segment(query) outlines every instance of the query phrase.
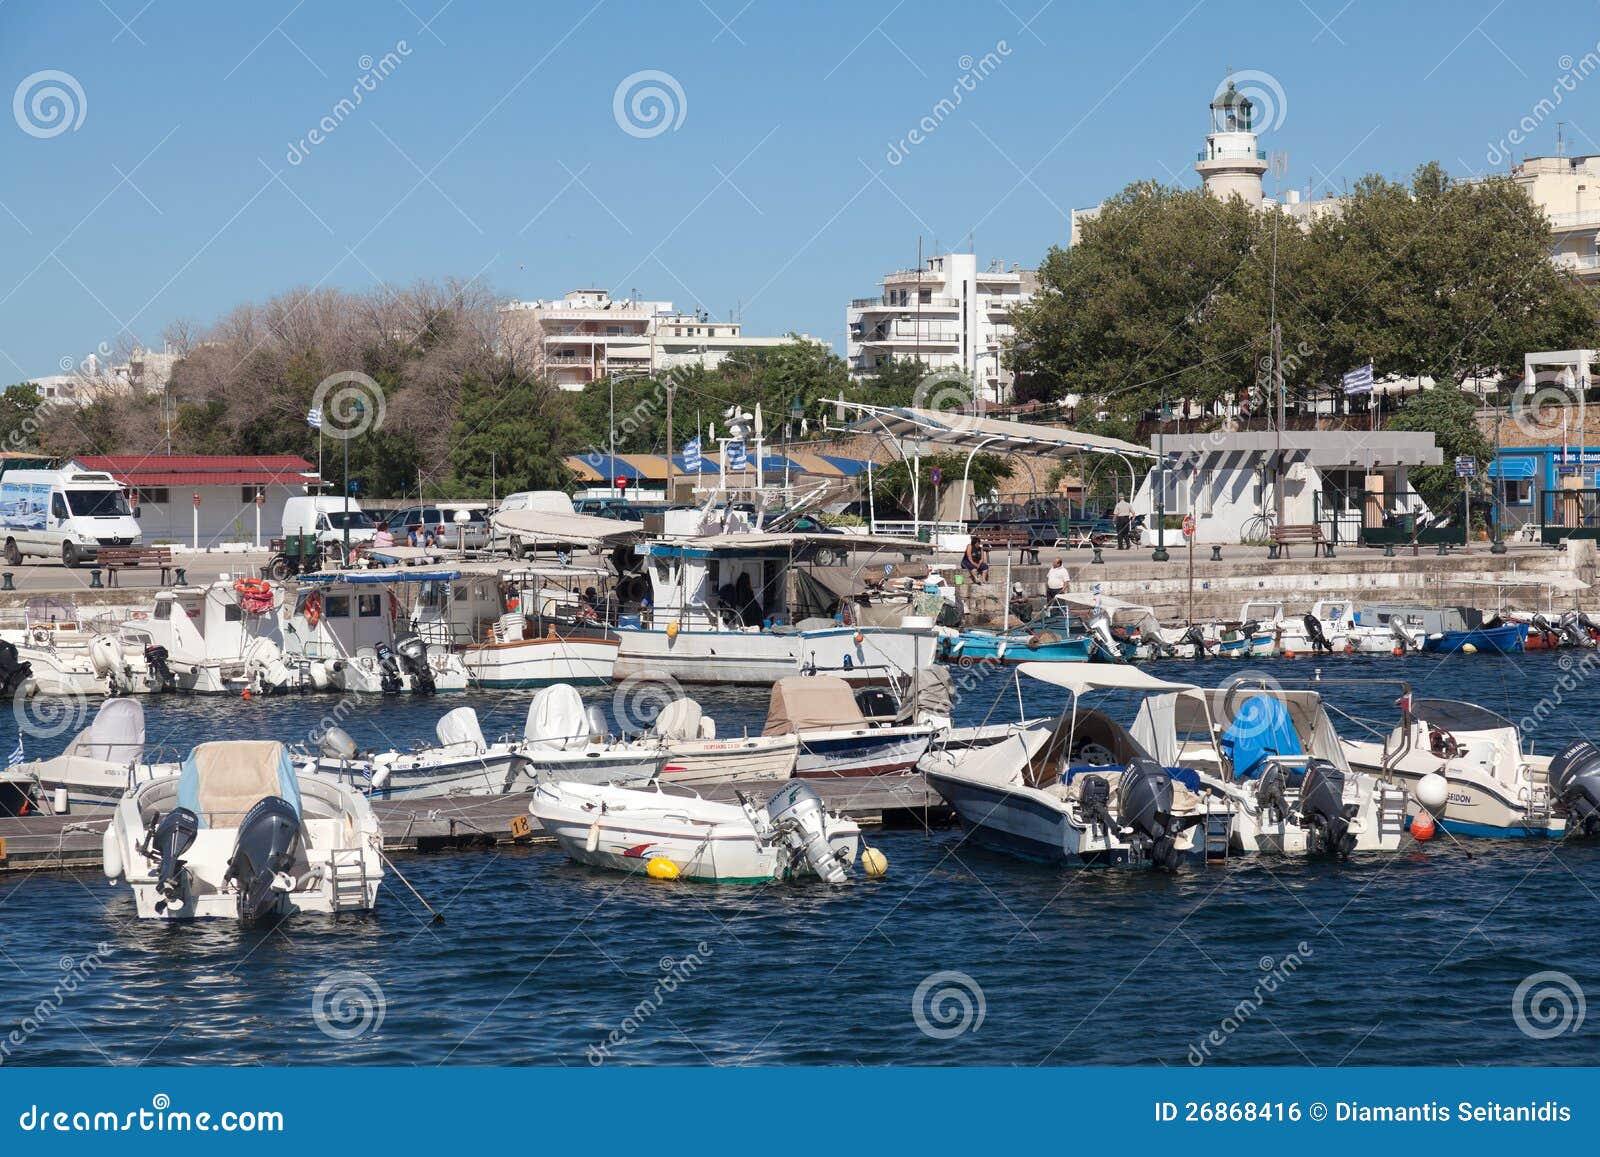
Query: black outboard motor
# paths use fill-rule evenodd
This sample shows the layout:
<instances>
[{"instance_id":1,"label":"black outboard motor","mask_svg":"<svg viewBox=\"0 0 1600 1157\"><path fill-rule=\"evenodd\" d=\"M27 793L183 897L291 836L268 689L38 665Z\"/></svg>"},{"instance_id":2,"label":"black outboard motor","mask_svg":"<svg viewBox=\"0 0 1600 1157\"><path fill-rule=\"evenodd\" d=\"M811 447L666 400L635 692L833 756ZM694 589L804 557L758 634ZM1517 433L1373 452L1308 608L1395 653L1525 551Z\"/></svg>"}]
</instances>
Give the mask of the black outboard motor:
<instances>
[{"instance_id":1,"label":"black outboard motor","mask_svg":"<svg viewBox=\"0 0 1600 1157\"><path fill-rule=\"evenodd\" d=\"M1333 649L1323 630L1321 622L1316 616L1310 613L1306 613L1302 620L1308 638L1312 645L1313 653L1331 653Z\"/></svg>"},{"instance_id":2,"label":"black outboard motor","mask_svg":"<svg viewBox=\"0 0 1600 1157\"><path fill-rule=\"evenodd\" d=\"M1191 644L1195 649L1195 658L1209 657L1211 653L1201 628L1197 625L1191 625L1182 636L1181 642Z\"/></svg>"},{"instance_id":3,"label":"black outboard motor","mask_svg":"<svg viewBox=\"0 0 1600 1157\"><path fill-rule=\"evenodd\" d=\"M32 678L31 663L20 659L17 647L9 641L0 640L0 694L9 699Z\"/></svg>"},{"instance_id":4,"label":"black outboard motor","mask_svg":"<svg viewBox=\"0 0 1600 1157\"><path fill-rule=\"evenodd\" d=\"M288 873L301 839L299 818L291 805L280 797L270 796L259 801L247 814L239 829L238 838L224 880L237 885L239 919L246 924L256 923L271 913L279 897L293 889L294 880Z\"/></svg>"},{"instance_id":5,"label":"black outboard motor","mask_svg":"<svg viewBox=\"0 0 1600 1157\"><path fill-rule=\"evenodd\" d=\"M1590 642L1600 638L1600 623L1596 623L1592 618L1580 610L1577 614L1577 625L1588 635Z\"/></svg>"},{"instance_id":6,"label":"black outboard motor","mask_svg":"<svg viewBox=\"0 0 1600 1157\"><path fill-rule=\"evenodd\" d=\"M1119 828L1110 812L1110 784L1103 775L1085 775L1080 782L1080 805L1083 816L1103 837Z\"/></svg>"},{"instance_id":7,"label":"black outboard motor","mask_svg":"<svg viewBox=\"0 0 1600 1157\"><path fill-rule=\"evenodd\" d=\"M198 816L188 808L178 807L163 817L156 815L147 831L141 850L146 857L158 862L157 889L163 898L156 904L157 911L164 911L169 904L180 901L184 893L185 865L182 857L194 843L199 827Z\"/></svg>"},{"instance_id":8,"label":"black outboard motor","mask_svg":"<svg viewBox=\"0 0 1600 1157\"><path fill-rule=\"evenodd\" d=\"M1118 793L1118 812L1126 838L1148 858L1152 866L1171 870L1176 868L1181 858L1175 847L1175 837L1181 829L1175 827L1172 818L1173 790L1171 777L1161 765L1150 759L1140 758L1130 763L1121 776Z\"/></svg>"},{"instance_id":9,"label":"black outboard motor","mask_svg":"<svg viewBox=\"0 0 1600 1157\"><path fill-rule=\"evenodd\" d=\"M1258 805L1267 813L1274 822L1282 822L1291 815L1293 810L1287 798L1287 791L1291 789L1302 789L1304 773L1296 768L1287 768L1277 763L1269 763L1263 772L1257 786L1256 796Z\"/></svg>"},{"instance_id":10,"label":"black outboard motor","mask_svg":"<svg viewBox=\"0 0 1600 1157\"><path fill-rule=\"evenodd\" d=\"M1588 740L1579 740L1569 745L1551 759L1548 778L1554 790L1555 804L1566 813L1569 831L1590 837L1600 832L1600 748Z\"/></svg>"},{"instance_id":11,"label":"black outboard motor","mask_svg":"<svg viewBox=\"0 0 1600 1157\"><path fill-rule=\"evenodd\" d=\"M411 675L414 690L420 693L428 694L435 692L435 679L427 661L428 651L426 642L414 632L407 632L395 637L395 648L401 664Z\"/></svg>"},{"instance_id":12,"label":"black outboard motor","mask_svg":"<svg viewBox=\"0 0 1600 1157\"><path fill-rule=\"evenodd\" d=\"M394 653L386 643L378 642L374 649L379 664L380 686L383 694L399 694L404 688L404 682L402 678L399 663Z\"/></svg>"},{"instance_id":13,"label":"black outboard motor","mask_svg":"<svg viewBox=\"0 0 1600 1157\"><path fill-rule=\"evenodd\" d=\"M1547 633L1558 633L1568 646L1589 646L1593 640L1581 621L1584 617L1579 612L1569 611L1561 616L1558 624L1552 625L1541 614L1534 614L1532 621L1534 627Z\"/></svg>"},{"instance_id":14,"label":"black outboard motor","mask_svg":"<svg viewBox=\"0 0 1600 1157\"><path fill-rule=\"evenodd\" d=\"M1301 822L1310 832L1308 843L1312 851L1335 854L1346 858L1355 846L1356 836L1349 831L1350 814L1354 811L1353 805L1348 811L1343 799L1344 787L1344 772L1330 762L1322 759L1311 759L1308 764L1303 778L1300 802Z\"/></svg>"},{"instance_id":15,"label":"black outboard motor","mask_svg":"<svg viewBox=\"0 0 1600 1157\"><path fill-rule=\"evenodd\" d=\"M153 685L163 691L171 690L174 685L174 677L168 661L169 655L168 649L158 644L151 644L144 647L144 655Z\"/></svg>"}]
</instances>

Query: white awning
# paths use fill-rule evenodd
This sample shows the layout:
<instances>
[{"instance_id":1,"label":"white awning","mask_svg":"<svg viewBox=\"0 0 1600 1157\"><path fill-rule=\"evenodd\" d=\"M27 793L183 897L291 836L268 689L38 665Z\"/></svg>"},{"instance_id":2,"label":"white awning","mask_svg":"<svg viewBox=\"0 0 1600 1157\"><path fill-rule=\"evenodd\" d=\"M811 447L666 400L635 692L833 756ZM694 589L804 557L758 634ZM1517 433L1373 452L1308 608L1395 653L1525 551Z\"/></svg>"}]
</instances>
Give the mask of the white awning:
<instances>
[{"instance_id":1,"label":"white awning","mask_svg":"<svg viewBox=\"0 0 1600 1157\"><path fill-rule=\"evenodd\" d=\"M959 412L896 407L873 410L850 427L854 433L888 433L893 437L967 449L983 449L998 452L1015 451L1047 457L1066 458L1088 453L1107 453L1144 459L1156 458L1151 449L1121 440L1060 427L995 418Z\"/></svg>"},{"instance_id":2,"label":"white awning","mask_svg":"<svg viewBox=\"0 0 1600 1157\"><path fill-rule=\"evenodd\" d=\"M491 525L500 533L517 535L529 543L540 542L580 545L615 542L642 535L644 531L644 523L617 520L587 515L521 509L497 512L490 517Z\"/></svg>"},{"instance_id":3,"label":"white awning","mask_svg":"<svg viewBox=\"0 0 1600 1157\"><path fill-rule=\"evenodd\" d=\"M1193 684L1170 682L1158 679L1135 666L1118 664L1093 664L1026 662L1018 666L1017 673L1066 689L1075 695L1094 690L1132 690L1153 693L1198 691Z\"/></svg>"}]
</instances>

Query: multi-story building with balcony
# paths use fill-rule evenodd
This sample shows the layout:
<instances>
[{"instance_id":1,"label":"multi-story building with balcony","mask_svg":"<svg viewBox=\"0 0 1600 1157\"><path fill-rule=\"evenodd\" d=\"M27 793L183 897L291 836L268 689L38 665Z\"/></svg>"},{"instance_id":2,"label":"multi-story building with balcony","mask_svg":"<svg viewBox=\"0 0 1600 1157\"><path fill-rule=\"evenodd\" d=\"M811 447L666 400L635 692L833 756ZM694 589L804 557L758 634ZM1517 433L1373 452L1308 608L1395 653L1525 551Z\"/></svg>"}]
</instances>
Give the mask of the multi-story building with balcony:
<instances>
[{"instance_id":1,"label":"multi-story building with balcony","mask_svg":"<svg viewBox=\"0 0 1600 1157\"><path fill-rule=\"evenodd\" d=\"M1582 280L1589 283L1600 282L1600 155L1568 156L1529 156L1510 170L1510 178L1527 192L1531 200L1545 211L1553 232L1552 259L1558 267L1570 270Z\"/></svg>"},{"instance_id":2,"label":"multi-story building with balcony","mask_svg":"<svg viewBox=\"0 0 1600 1157\"><path fill-rule=\"evenodd\" d=\"M776 336L745 336L740 322L715 320L702 313L686 314L673 308L672 302L612 298L606 289L577 289L559 299L509 302L502 307L502 316L514 339L539 342L538 361L552 383L567 390L580 390L589 383L612 375L652 373L685 365L713 367L737 350L771 348L795 339L815 341L806 335Z\"/></svg>"},{"instance_id":3,"label":"multi-story building with balcony","mask_svg":"<svg viewBox=\"0 0 1600 1157\"><path fill-rule=\"evenodd\" d=\"M1004 342L1014 334L1008 311L1031 298L1037 284L1036 272L994 262L980 270L976 254L944 254L927 258L924 268L891 272L882 279L880 295L852 300L846 313L847 357L852 376L869 377L889 359L918 360L933 370L954 370L967 374L989 400L1002 400L1012 381L1012 373L1003 365Z\"/></svg>"}]
</instances>

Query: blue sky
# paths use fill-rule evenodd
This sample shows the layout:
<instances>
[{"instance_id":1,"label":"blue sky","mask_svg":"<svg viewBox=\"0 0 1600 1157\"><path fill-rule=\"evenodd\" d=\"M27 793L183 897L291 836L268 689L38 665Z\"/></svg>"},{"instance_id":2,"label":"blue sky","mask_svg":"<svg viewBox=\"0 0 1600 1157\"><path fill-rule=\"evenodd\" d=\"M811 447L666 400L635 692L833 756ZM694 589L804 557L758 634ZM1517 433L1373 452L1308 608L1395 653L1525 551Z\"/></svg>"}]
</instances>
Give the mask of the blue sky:
<instances>
[{"instance_id":1,"label":"blue sky","mask_svg":"<svg viewBox=\"0 0 1600 1157\"><path fill-rule=\"evenodd\" d=\"M1289 154L1285 185L1336 189L1368 171L1399 177L1430 158L1458 173L1490 171L1510 130L1532 117L1517 154L1554 151L1557 119L1566 121L1570 152L1600 152L1600 77L1574 83L1555 113L1533 111L1600 40L1596 4L1509 5L1491 0L1393 5L1364 0L1145 3L690 0L682 3L389 0L342 4L265 0L247 5L160 0L0 0L0 94L14 97L0 123L0 383L50 373L126 333L153 343L175 318L205 325L235 305L299 286L373 287L455 276L525 299L590 284L743 318L750 333L806 331L840 345L846 299L871 294L881 273L913 264L918 246L962 249L970 232L980 256L1030 264L1069 234L1066 213L1147 176L1192 183L1209 100L1227 68L1267 75L1253 81L1276 107L1265 146ZM614 114L619 84L645 71L674 107L670 126ZM49 87L66 94L71 127L38 110L30 98ZM904 145L924 116L936 124L920 144ZM307 134L328 116L336 126L317 144ZM968 76L954 111L934 110ZM335 111L368 76L359 106Z\"/></svg>"}]
</instances>

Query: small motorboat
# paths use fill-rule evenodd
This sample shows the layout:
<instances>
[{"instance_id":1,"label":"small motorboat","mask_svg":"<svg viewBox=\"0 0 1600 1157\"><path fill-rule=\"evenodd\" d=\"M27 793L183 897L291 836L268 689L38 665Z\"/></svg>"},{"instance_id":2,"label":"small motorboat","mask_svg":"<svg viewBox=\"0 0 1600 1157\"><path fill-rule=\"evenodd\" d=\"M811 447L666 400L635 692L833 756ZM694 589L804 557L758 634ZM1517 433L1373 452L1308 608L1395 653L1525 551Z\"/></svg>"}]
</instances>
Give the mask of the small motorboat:
<instances>
[{"instance_id":1,"label":"small motorboat","mask_svg":"<svg viewBox=\"0 0 1600 1157\"><path fill-rule=\"evenodd\" d=\"M1445 830L1464 837L1561 838L1568 828L1553 791L1551 759L1526 752L1518 728L1511 720L1474 704L1442 699L1412 699L1408 693L1400 698L1401 719L1383 740L1342 740L1342 745L1353 768L1390 780L1408 789L1408 814L1414 817L1421 811L1422 782L1430 777L1441 781L1438 801L1426 811Z\"/></svg>"},{"instance_id":2,"label":"small motorboat","mask_svg":"<svg viewBox=\"0 0 1600 1157\"><path fill-rule=\"evenodd\" d=\"M800 742L795 734L718 737L715 721L694 699L685 697L672 701L663 709L641 741L656 743L667 751L667 762L662 772L663 781L679 784L694 784L788 779L793 775Z\"/></svg>"},{"instance_id":3,"label":"small motorboat","mask_svg":"<svg viewBox=\"0 0 1600 1157\"><path fill-rule=\"evenodd\" d=\"M620 871L719 883L759 883L810 876L831 883L846 883L860 848L860 828L851 820L829 813L813 787L800 781L790 781L759 807L741 793L739 803L723 803L663 790L658 782L651 790L573 783L542 783L535 791L528 809L571 859L579 863Z\"/></svg>"},{"instance_id":4,"label":"small motorboat","mask_svg":"<svg viewBox=\"0 0 1600 1157\"><path fill-rule=\"evenodd\" d=\"M798 743L794 774L805 779L899 774L911 771L928 749L937 727L931 722L898 722L899 705L892 695L878 688L865 688L858 695L843 678L821 675L783 677L774 684L763 734L767 737L795 736ZM869 713L860 705L863 698L876 705Z\"/></svg>"},{"instance_id":5,"label":"small motorboat","mask_svg":"<svg viewBox=\"0 0 1600 1157\"><path fill-rule=\"evenodd\" d=\"M999 742L964 750L934 752L919 765L930 785L954 808L971 839L984 846L1026 859L1074 866L1131 865L1173 869L1194 850L1195 835L1205 815L1194 772L1164 767L1103 713L1081 707L1080 693L1097 688L1179 689L1130 666L1074 667L1028 663L1017 668L1017 680L1026 677L1067 689L1072 696L1072 708L1056 718L1017 728Z\"/></svg>"},{"instance_id":6,"label":"small motorboat","mask_svg":"<svg viewBox=\"0 0 1600 1157\"><path fill-rule=\"evenodd\" d=\"M8 769L11 776L32 783L42 809L60 812L86 810L103 812L116 807L125 793L154 778L177 773L176 761L146 763L145 717L141 703L132 697L103 700L90 724L77 734L61 754L49 759L23 763Z\"/></svg>"},{"instance_id":7,"label":"small motorboat","mask_svg":"<svg viewBox=\"0 0 1600 1157\"><path fill-rule=\"evenodd\" d=\"M940 660L966 668L981 664L1017 664L1025 662L1089 662L1095 644L1088 635L1056 630L1042 623L1031 623L1001 632L971 629L941 639Z\"/></svg>"},{"instance_id":8,"label":"small motorboat","mask_svg":"<svg viewBox=\"0 0 1600 1157\"><path fill-rule=\"evenodd\" d=\"M643 783L673 766L670 751L659 744L611 735L598 708L586 709L578 691L570 685L560 684L538 690L529 706L522 739L513 746L522 760L523 782L518 790L527 790L537 783L553 781L598 784Z\"/></svg>"},{"instance_id":9,"label":"small motorboat","mask_svg":"<svg viewBox=\"0 0 1600 1157\"><path fill-rule=\"evenodd\" d=\"M106 877L131 884L139 917L149 919L231 918L249 926L300 912L332 913L373 909L383 874L380 827L364 796L308 769L297 773L283 744L273 741L229 741L200 744L192 750L177 773L148 781L120 801L103 839L103 866Z\"/></svg>"}]
</instances>

